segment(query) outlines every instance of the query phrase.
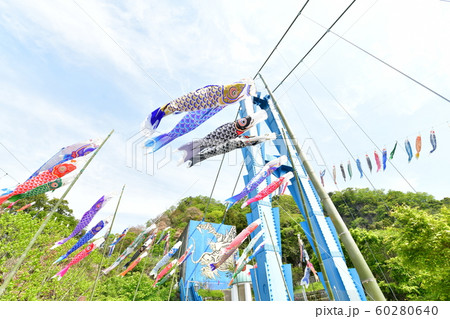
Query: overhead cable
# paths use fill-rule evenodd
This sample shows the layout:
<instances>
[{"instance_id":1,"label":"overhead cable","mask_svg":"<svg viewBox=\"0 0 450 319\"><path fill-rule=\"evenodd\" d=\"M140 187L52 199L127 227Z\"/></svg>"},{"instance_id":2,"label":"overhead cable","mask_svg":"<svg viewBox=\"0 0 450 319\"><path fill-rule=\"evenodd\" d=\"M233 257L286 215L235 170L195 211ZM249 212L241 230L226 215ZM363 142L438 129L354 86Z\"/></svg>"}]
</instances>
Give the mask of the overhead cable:
<instances>
[{"instance_id":1,"label":"overhead cable","mask_svg":"<svg viewBox=\"0 0 450 319\"><path fill-rule=\"evenodd\" d=\"M280 85L285 81L300 64L318 44L333 27L343 16L350 8L355 2L357 0L353 0L350 4L340 15L333 23L317 41L302 58L291 70L282 80L274 89L272 92L275 92Z\"/></svg>"}]
</instances>

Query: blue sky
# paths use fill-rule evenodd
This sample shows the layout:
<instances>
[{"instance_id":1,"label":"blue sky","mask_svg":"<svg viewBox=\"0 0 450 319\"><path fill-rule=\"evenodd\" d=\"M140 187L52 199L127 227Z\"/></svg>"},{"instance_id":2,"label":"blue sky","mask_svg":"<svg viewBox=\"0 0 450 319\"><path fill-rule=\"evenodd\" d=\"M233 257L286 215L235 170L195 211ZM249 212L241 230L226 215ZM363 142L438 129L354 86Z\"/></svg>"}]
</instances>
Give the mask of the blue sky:
<instances>
[{"instance_id":1,"label":"blue sky","mask_svg":"<svg viewBox=\"0 0 450 319\"><path fill-rule=\"evenodd\" d=\"M179 146L194 138L200 138L218 126L234 119L238 105L230 106L191 133L173 142L168 149L158 151L151 160L162 167L150 172L131 164L130 142L139 136L140 124L151 111L184 94L209 84L225 84L254 76L302 6L304 1L237 1L217 2L185 1L181 3L157 1L114 2L77 0L73 1L54 1L51 5L33 1L0 2L0 105L1 115L0 138L0 168L21 182L62 147L91 138L104 137L114 128L115 132L66 198L78 219L103 193L118 192L127 184L113 230L120 233L124 227L143 224L187 196L210 195L221 157L213 158L189 169L177 165L180 154L172 152ZM395 158L385 172L368 174L370 180L357 178L356 165L352 180L344 182L338 173L338 188L363 187L409 191L427 192L439 199L448 196L449 167L450 109L448 102L428 91L332 34L328 34L286 81L275 92L275 96L290 122L300 143L317 147L313 164L318 173L325 163L328 168L358 157L363 161L366 153L373 157L375 147L391 149L397 139L399 144ZM450 65L448 55L450 32L450 4L443 1L357 1L332 30L404 72L449 99ZM271 88L275 88L325 31L320 25L329 27L351 1L317 1L311 1L261 72ZM242 158L240 152L233 152L227 158L212 197L223 200L230 196L237 178ZM408 164L403 144L406 137L413 145L418 133L422 136L422 154ZM169 131L182 117L173 115L164 119L159 132ZM430 155L429 132L433 127L436 131L438 150ZM115 210L116 197L101 212L97 218L105 217ZM7 175L0 179L0 188L15 186L15 181ZM326 191L336 191L329 170L325 175ZM338 134L338 138L313 103L309 94ZM257 90L266 93L260 80L256 80ZM13 153L29 171L24 168L6 149ZM64 190L57 190L53 196L60 196ZM238 188L244 187L241 177ZM393 163L403 177L393 169Z\"/></svg>"}]
</instances>

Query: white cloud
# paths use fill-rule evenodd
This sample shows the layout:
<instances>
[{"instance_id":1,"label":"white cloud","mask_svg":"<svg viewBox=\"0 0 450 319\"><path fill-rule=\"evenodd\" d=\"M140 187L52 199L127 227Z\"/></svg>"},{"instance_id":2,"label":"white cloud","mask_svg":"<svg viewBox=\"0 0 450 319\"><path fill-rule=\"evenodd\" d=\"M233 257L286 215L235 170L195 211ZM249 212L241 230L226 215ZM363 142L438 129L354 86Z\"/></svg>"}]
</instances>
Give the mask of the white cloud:
<instances>
[{"instance_id":1,"label":"white cloud","mask_svg":"<svg viewBox=\"0 0 450 319\"><path fill-rule=\"evenodd\" d=\"M144 221L162 212L184 196L209 195L220 163L220 156L188 169L176 165L177 158L151 176L127 166L126 143L139 129L139 124L149 112L174 98L208 84L228 83L244 77L252 77L267 57L302 5L295 0L281 4L272 1L189 2L178 5L160 1L108 2L110 1L56 1L49 6L35 1L0 2L1 33L10 41L0 48L0 105L2 109L1 140L31 169L35 169L62 146L92 137L103 137L114 127L115 132L68 197L78 217L103 193L126 186L118 220L123 226L130 219ZM448 105L341 40L330 49L336 39L328 34L306 62L336 97L381 146L423 127L449 119ZM436 3L427 8L436 7L434 11L427 11L421 2L403 2L399 5L379 2L345 35L351 40L442 92L446 92L450 69L448 59L442 47L449 28L445 21L448 8ZM349 156L292 76L276 94L301 141L305 135L297 117L302 117L328 163L347 161ZM299 60L324 31L301 16L262 72L272 88ZM331 119L354 155L373 153L373 147L311 75L305 74L302 81ZM308 4L305 14L328 26L349 2L344 0L329 2L318 1ZM218 126L234 119L237 107L233 105L189 134L173 142L174 149L192 138L202 137ZM231 195L240 166L224 166L213 195L216 199L225 199ZM373 2L360 2L336 26L336 30L346 30ZM9 157L2 166L19 178L26 178L28 173ZM173 115L164 120L159 129L163 132L170 130L181 117ZM432 186L423 182L428 177L425 169L410 179L436 192ZM385 188L401 186L381 175L376 180L377 186ZM60 85L57 89L43 89L46 82ZM415 23L419 17L431 22L424 25ZM439 165L430 161L429 169L434 171ZM446 137L439 132L438 141L444 143ZM295 73L299 76L306 70L301 66ZM257 81L259 90L265 94L261 81ZM110 203L106 212L113 212L114 205ZM164 156L161 149L156 155L159 160ZM439 112L429 115L429 108ZM413 169L411 165L401 169Z\"/></svg>"}]
</instances>

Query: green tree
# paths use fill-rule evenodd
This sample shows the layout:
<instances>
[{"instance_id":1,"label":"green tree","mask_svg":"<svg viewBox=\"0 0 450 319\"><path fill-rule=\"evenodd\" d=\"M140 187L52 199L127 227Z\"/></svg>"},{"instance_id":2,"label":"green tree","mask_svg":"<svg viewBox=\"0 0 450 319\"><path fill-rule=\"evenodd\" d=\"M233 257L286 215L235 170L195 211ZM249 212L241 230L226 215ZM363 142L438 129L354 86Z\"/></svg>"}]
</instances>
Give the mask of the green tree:
<instances>
[{"instance_id":1,"label":"green tree","mask_svg":"<svg viewBox=\"0 0 450 319\"><path fill-rule=\"evenodd\" d=\"M448 260L450 256L448 249L448 198L439 201L425 193L404 193L396 191L370 191L366 189L347 189L332 194L332 198L341 214L358 246L375 276L385 296L390 300L444 300L449 298L448 288ZM351 264L344 248L347 261Z\"/></svg>"},{"instance_id":2,"label":"green tree","mask_svg":"<svg viewBox=\"0 0 450 319\"><path fill-rule=\"evenodd\" d=\"M407 296L408 300L450 300L450 209L447 207L443 207L437 212L429 213L419 209L402 206L394 210L392 214L395 219L394 225L389 228L392 245L390 251L397 255L388 262L395 264L400 264L407 270L408 284L409 290Z\"/></svg>"}]
</instances>

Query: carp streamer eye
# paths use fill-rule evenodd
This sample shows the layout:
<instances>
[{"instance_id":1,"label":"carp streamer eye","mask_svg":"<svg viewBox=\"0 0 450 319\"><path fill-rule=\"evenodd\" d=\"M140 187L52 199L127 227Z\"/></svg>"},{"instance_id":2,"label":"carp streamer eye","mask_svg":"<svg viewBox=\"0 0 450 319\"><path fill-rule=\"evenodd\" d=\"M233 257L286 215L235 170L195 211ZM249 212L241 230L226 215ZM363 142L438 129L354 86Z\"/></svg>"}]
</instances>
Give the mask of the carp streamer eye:
<instances>
[{"instance_id":1,"label":"carp streamer eye","mask_svg":"<svg viewBox=\"0 0 450 319\"><path fill-rule=\"evenodd\" d=\"M235 87L231 87L229 90L228 95L232 98L236 98L238 95L238 89Z\"/></svg>"},{"instance_id":2,"label":"carp streamer eye","mask_svg":"<svg viewBox=\"0 0 450 319\"><path fill-rule=\"evenodd\" d=\"M238 120L238 125L242 127L244 127L247 123L247 119L245 118L241 118L243 119Z\"/></svg>"}]
</instances>

